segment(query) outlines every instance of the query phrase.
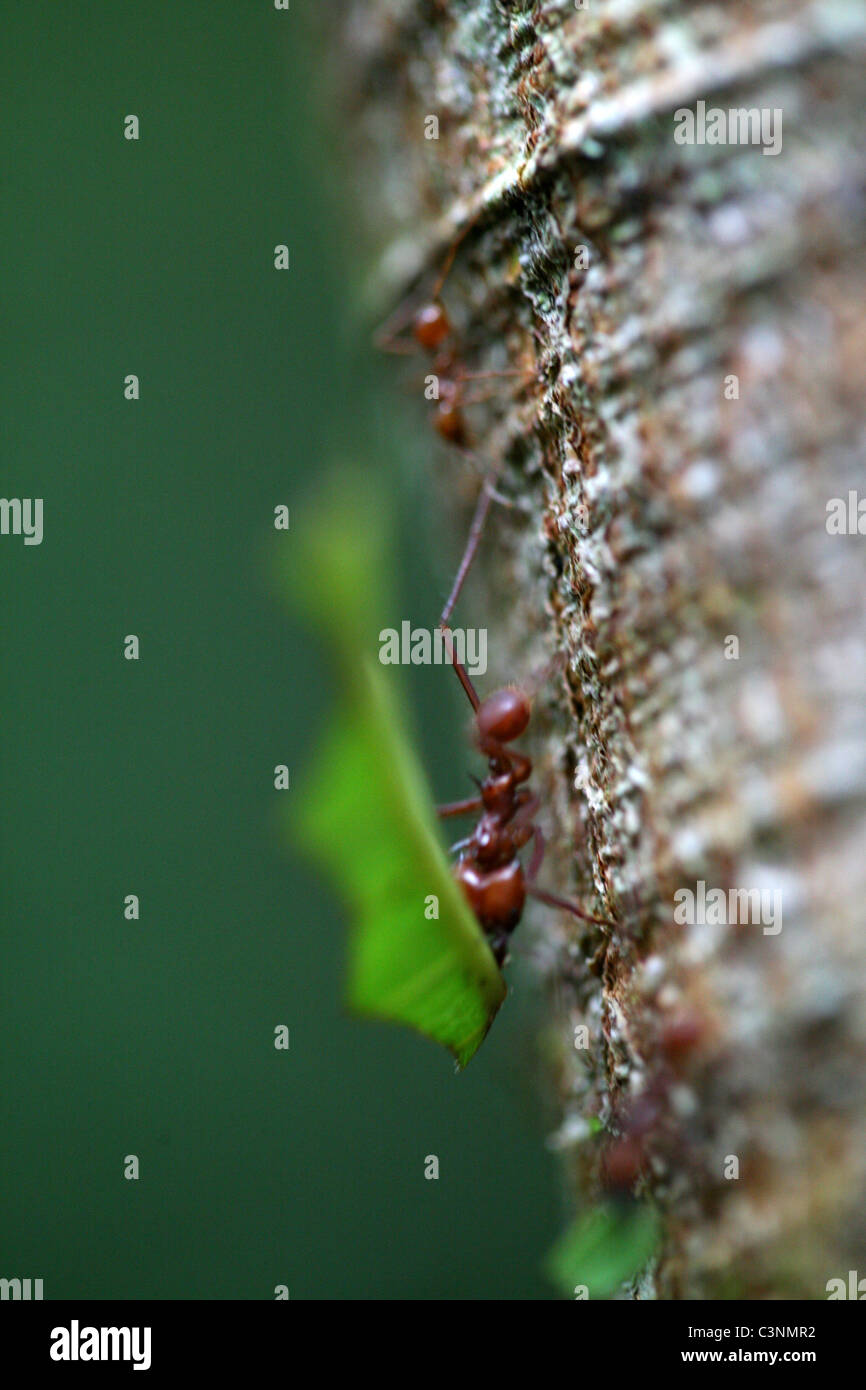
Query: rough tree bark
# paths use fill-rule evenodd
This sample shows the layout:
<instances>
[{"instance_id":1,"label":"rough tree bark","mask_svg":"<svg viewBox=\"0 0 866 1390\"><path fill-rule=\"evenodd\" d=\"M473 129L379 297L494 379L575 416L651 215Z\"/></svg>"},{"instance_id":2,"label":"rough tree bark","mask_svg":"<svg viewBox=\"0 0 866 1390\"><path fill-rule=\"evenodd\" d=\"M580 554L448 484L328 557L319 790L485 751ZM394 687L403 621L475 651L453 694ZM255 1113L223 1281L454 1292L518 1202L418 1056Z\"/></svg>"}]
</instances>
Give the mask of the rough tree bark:
<instances>
[{"instance_id":1,"label":"rough tree bark","mask_svg":"<svg viewBox=\"0 0 866 1390\"><path fill-rule=\"evenodd\" d=\"M555 647L567 656L566 678L548 687L534 751L550 807L555 878L617 922L609 934L546 915L540 949L559 1004L552 1064L563 1112L557 1140L582 1201L631 1178L664 1216L663 1254L632 1297L824 1297L827 1279L866 1269L866 1034L864 628L864 535L828 532L828 501L860 490L866 345L860 64L866 41L864 6L838 0L729 0L725 5L625 0L362 0L340 13L363 175L358 194L382 240L381 295L390 306L429 288L456 237L465 231L442 293L468 369L519 369L470 413L476 454L505 461L500 485L516 506L495 509L476 574L500 670L525 673ZM708 107L781 109L782 152L738 144L678 145L673 112L703 100ZM751 922L678 924L674 894L703 880L708 888L778 890L782 930ZM589 1025L589 1049L573 1046L577 1024ZM608 1140L591 1138L589 1116L602 1120Z\"/></svg>"}]
</instances>

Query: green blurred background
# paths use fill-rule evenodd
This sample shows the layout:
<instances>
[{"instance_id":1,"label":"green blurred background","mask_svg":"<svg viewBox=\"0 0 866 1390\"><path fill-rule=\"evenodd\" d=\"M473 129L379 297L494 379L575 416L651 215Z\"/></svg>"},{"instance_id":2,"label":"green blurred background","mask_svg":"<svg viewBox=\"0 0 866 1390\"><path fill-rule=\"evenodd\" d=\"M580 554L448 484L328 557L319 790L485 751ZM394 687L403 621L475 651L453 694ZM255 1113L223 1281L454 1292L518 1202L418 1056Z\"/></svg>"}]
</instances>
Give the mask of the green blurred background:
<instances>
[{"instance_id":1,"label":"green blurred background","mask_svg":"<svg viewBox=\"0 0 866 1390\"><path fill-rule=\"evenodd\" d=\"M274 547L290 546L315 481L341 458L377 471L397 498L404 561L393 624L434 620L458 542L443 547L425 488L436 447L409 427L392 363L378 360L357 303L365 266L342 178L350 155L338 138L344 114L300 0L285 14L265 0L150 1L5 7L0 65L4 97L3 497L44 497L44 544L0 536L3 595L2 721L2 1113L0 1276L43 1278L46 1298L270 1298L281 1283L297 1298L547 1298L538 1263L560 1226L555 1165L543 1146L531 984L522 976L480 1055L459 1078L446 1054L407 1032L344 1018L339 1005L344 913L327 886L280 843L273 766L289 764L294 796L334 695L328 660L287 617L270 580ZM409 672L408 692L436 796L467 793L463 706L440 668ZM291 506L292 532L276 537L271 521L278 502ZM290 245L291 271L274 271L273 247ZM141 921L123 919L127 893L141 895ZM125 634L140 636L141 660L122 659ZM277 1023L292 1030L288 1054L272 1047ZM125 114L140 116L140 141L123 139ZM440 1156L440 1181L423 1180L426 1154ZM141 400L124 400L126 374L141 377ZM124 1180L123 1159L139 1156L140 1181Z\"/></svg>"}]
</instances>

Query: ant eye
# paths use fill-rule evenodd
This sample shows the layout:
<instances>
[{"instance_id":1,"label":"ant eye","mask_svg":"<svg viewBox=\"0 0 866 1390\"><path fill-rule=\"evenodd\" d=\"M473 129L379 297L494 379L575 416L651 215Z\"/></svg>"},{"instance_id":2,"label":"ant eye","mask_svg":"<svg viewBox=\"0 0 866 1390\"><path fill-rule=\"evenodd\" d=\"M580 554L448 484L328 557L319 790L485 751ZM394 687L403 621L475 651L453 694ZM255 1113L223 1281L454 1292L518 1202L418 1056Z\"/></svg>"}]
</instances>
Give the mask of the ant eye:
<instances>
[{"instance_id":1,"label":"ant eye","mask_svg":"<svg viewBox=\"0 0 866 1390\"><path fill-rule=\"evenodd\" d=\"M477 712L476 719L478 730L481 738L492 737L506 743L518 738L525 730L529 722L530 714L530 703L526 696L520 691L513 688L506 688L495 693L482 702Z\"/></svg>"},{"instance_id":2,"label":"ant eye","mask_svg":"<svg viewBox=\"0 0 866 1390\"><path fill-rule=\"evenodd\" d=\"M430 303L422 308L415 317L413 328L416 339L422 347L428 350L435 350L444 340L450 332L450 323L444 308L439 303Z\"/></svg>"}]
</instances>

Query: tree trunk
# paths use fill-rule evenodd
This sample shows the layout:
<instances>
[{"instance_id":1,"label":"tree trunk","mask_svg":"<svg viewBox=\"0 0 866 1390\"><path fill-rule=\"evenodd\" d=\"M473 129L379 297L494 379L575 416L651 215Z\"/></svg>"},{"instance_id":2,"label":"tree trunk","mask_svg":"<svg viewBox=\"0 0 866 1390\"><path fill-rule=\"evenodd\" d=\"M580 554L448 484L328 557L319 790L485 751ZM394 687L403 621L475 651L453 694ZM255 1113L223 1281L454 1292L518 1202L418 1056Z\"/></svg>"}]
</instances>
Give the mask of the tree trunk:
<instances>
[{"instance_id":1,"label":"tree trunk","mask_svg":"<svg viewBox=\"0 0 866 1390\"><path fill-rule=\"evenodd\" d=\"M863 607L865 535L858 532L866 352L860 66L866 35L864 7L835 0L702 4L553 0L358 0L340 34L356 85L362 204L386 242L377 286L388 308L420 302L457 246L442 292L465 370L517 372L487 381L489 399L467 407L475 456L502 464L498 487L515 505L494 507L470 587L484 592L500 670L524 674L559 650L567 666L542 692L533 752L553 834L549 880L616 924L608 931L551 913L539 918L540 952L551 981L562 1119L557 1139L581 1200L632 1187L663 1214L664 1252L634 1297L826 1297L827 1280L866 1269L864 1066L866 704ZM706 110L766 110L763 143L677 143L702 101ZM467 476L467 461L455 454L452 477Z\"/></svg>"}]
</instances>

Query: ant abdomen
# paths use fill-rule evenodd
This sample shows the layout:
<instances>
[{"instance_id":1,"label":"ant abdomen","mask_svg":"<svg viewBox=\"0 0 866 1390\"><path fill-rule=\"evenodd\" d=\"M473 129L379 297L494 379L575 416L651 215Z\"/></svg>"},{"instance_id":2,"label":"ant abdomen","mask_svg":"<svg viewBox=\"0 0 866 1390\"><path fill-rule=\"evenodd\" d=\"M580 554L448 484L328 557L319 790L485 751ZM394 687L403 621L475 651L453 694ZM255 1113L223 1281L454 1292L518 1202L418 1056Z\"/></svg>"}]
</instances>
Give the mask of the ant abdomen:
<instances>
[{"instance_id":1,"label":"ant abdomen","mask_svg":"<svg viewBox=\"0 0 866 1390\"><path fill-rule=\"evenodd\" d=\"M519 737L528 727L530 716L530 701L524 693L513 687L506 687L490 696L481 703L476 713L476 722L481 743L491 737L501 743L508 743Z\"/></svg>"},{"instance_id":2,"label":"ant abdomen","mask_svg":"<svg viewBox=\"0 0 866 1390\"><path fill-rule=\"evenodd\" d=\"M510 933L520 920L525 905L526 891L523 869L519 860L515 857L505 864L493 869L485 869L467 858L455 866L455 876L462 888L485 933L492 937Z\"/></svg>"}]
</instances>

